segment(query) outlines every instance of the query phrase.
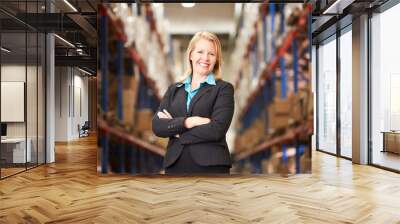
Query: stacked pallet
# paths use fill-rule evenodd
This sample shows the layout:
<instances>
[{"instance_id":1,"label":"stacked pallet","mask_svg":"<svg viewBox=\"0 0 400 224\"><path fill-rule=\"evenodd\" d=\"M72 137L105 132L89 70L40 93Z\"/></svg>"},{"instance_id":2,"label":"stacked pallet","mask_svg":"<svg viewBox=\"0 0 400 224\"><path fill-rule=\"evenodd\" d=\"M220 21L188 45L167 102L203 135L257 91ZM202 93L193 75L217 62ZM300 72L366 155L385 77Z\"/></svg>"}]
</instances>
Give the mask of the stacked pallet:
<instances>
[{"instance_id":1,"label":"stacked pallet","mask_svg":"<svg viewBox=\"0 0 400 224\"><path fill-rule=\"evenodd\" d=\"M241 58L242 63L235 68L238 75L235 82L237 107L239 112L234 116L237 120L236 135L234 150L234 156L239 170L249 163L252 171L266 173L274 172L291 173L310 172L311 164L310 151L313 117L313 96L311 91L310 44L309 28L311 5L263 3L259 4L244 5L243 26L236 43L237 47L232 58ZM258 15L254 21L246 17L254 17L254 14L245 14L257 11ZM243 35L250 30L252 35Z\"/></svg>"},{"instance_id":2,"label":"stacked pallet","mask_svg":"<svg viewBox=\"0 0 400 224\"><path fill-rule=\"evenodd\" d=\"M100 6L99 29L100 42L99 47L100 52L99 87L99 114L98 118L99 136L99 172L104 173L159 173L162 169L162 163L166 148L167 140L156 137L151 130L151 120L160 103L161 97L173 80L168 63L165 40L167 34L157 31L157 21L151 5L147 4L106 4Z\"/></svg>"}]
</instances>

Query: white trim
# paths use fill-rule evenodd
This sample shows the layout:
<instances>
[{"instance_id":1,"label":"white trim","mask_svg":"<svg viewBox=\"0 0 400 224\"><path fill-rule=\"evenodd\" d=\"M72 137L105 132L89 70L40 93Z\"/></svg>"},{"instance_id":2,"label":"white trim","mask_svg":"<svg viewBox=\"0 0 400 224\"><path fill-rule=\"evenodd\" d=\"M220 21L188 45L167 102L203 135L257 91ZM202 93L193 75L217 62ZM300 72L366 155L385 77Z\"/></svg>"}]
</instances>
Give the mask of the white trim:
<instances>
[{"instance_id":1,"label":"white trim","mask_svg":"<svg viewBox=\"0 0 400 224\"><path fill-rule=\"evenodd\" d=\"M67 1L69 0L64 0L64 3L68 5L73 11L78 12L78 10L69 2Z\"/></svg>"},{"instance_id":2,"label":"white trim","mask_svg":"<svg viewBox=\"0 0 400 224\"><path fill-rule=\"evenodd\" d=\"M53 35L68 45L73 48L75 48L75 45L74 45L65 39L60 36L56 34Z\"/></svg>"},{"instance_id":3,"label":"white trim","mask_svg":"<svg viewBox=\"0 0 400 224\"><path fill-rule=\"evenodd\" d=\"M3 47L1 47L1 50L7 53L10 53L12 51Z\"/></svg>"}]
</instances>

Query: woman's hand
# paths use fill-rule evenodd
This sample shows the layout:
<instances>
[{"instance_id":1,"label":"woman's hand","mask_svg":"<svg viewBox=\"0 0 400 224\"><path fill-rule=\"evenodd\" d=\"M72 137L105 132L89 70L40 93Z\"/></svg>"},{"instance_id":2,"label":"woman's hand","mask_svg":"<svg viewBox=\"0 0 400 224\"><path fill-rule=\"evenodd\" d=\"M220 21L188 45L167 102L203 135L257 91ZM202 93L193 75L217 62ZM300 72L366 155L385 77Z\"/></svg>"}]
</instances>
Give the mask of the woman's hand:
<instances>
[{"instance_id":1,"label":"woman's hand","mask_svg":"<svg viewBox=\"0 0 400 224\"><path fill-rule=\"evenodd\" d=\"M193 116L185 119L184 124L185 127L189 129L201 125L210 123L211 120L209 118L197 116ZM166 110L164 108L164 110L157 113L157 116L161 119L171 119L173 118L171 114ZM179 138L179 135L174 136L178 138Z\"/></svg>"},{"instance_id":2,"label":"woman's hand","mask_svg":"<svg viewBox=\"0 0 400 224\"><path fill-rule=\"evenodd\" d=\"M194 127L199 126L201 125L210 123L211 120L210 119L205 117L193 116L194 117L189 117L185 119L184 126L189 129Z\"/></svg>"},{"instance_id":3,"label":"woman's hand","mask_svg":"<svg viewBox=\"0 0 400 224\"><path fill-rule=\"evenodd\" d=\"M173 118L171 114L165 109L164 108L162 112L158 112L157 115L161 120L161 118L164 119L171 119ZM178 133L177 135L174 136L177 138L179 138L180 137Z\"/></svg>"},{"instance_id":4,"label":"woman's hand","mask_svg":"<svg viewBox=\"0 0 400 224\"><path fill-rule=\"evenodd\" d=\"M170 113L166 110L164 109L161 113L161 111L157 113L157 116L161 119L171 119L173 118Z\"/></svg>"}]
</instances>

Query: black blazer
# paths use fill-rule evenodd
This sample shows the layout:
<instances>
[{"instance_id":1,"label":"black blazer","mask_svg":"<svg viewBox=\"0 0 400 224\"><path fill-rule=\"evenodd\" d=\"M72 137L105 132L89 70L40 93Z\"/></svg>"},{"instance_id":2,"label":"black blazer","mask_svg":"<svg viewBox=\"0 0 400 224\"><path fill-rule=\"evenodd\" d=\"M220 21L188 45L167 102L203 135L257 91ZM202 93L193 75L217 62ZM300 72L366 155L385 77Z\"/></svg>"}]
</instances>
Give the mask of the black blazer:
<instances>
[{"instance_id":1,"label":"black blazer","mask_svg":"<svg viewBox=\"0 0 400 224\"><path fill-rule=\"evenodd\" d=\"M194 161L200 165L204 166L217 165L227 165L231 167L232 163L226 140L226 133L229 128L234 112L234 89L232 84L221 80L217 80L215 85L206 85L201 88L191 101L188 113L186 108L187 94L183 84L180 88L175 84L171 85L166 92L155 115L153 116L152 125L153 132L160 137L169 137L169 141L166 154L164 160L164 168L168 167L174 163L182 152L183 148L190 150L191 155ZM212 122L189 129L184 127L184 119L191 116L198 116L210 118ZM165 109L172 115L173 119L158 119L157 112ZM179 138L173 137L179 133Z\"/></svg>"}]
</instances>

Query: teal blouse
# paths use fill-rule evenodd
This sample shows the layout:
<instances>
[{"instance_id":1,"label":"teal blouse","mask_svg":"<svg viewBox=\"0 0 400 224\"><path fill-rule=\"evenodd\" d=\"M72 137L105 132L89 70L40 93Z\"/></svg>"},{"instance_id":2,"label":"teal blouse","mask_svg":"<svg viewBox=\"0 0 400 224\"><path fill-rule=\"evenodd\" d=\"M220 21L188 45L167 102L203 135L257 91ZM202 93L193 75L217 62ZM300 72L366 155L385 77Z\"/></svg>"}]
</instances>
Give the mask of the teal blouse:
<instances>
[{"instance_id":1,"label":"teal blouse","mask_svg":"<svg viewBox=\"0 0 400 224\"><path fill-rule=\"evenodd\" d=\"M180 87L184 85L185 90L187 93L187 102L186 100L187 111L189 111L189 106L192 99L199 91L201 88L207 84L212 85L216 85L216 82L213 73L209 73L206 79L201 84L200 82L200 86L192 91L191 90L191 77L193 76L190 76L182 83L177 84L178 87Z\"/></svg>"}]
</instances>

